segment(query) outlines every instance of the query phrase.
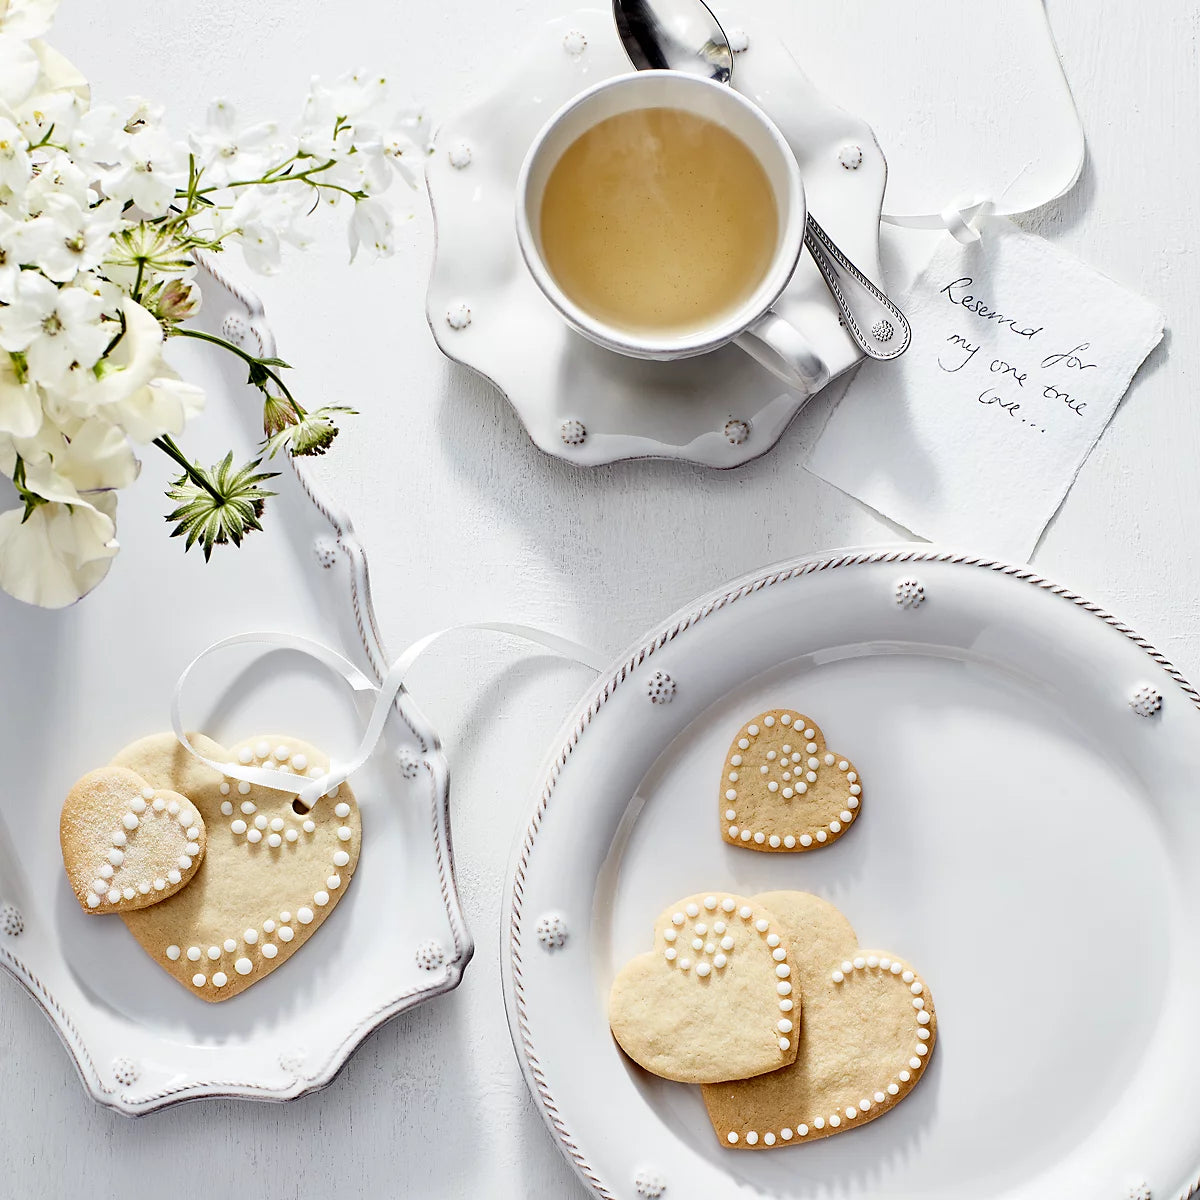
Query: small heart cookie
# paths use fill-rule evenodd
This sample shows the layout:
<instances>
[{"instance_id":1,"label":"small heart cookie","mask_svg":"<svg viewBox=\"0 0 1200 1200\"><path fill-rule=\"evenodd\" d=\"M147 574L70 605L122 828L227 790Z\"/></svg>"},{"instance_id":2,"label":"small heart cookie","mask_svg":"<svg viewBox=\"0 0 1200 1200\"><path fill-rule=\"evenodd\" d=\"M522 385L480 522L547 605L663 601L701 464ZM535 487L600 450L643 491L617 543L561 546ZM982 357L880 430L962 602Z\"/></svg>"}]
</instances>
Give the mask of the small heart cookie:
<instances>
[{"instance_id":1,"label":"small heart cookie","mask_svg":"<svg viewBox=\"0 0 1200 1200\"><path fill-rule=\"evenodd\" d=\"M89 772L74 785L63 804L60 820L60 839L64 866L73 891L84 912L96 914L130 911L158 903L186 886L198 869L206 847L206 831L202 818L188 798L172 790L153 788L143 776L128 768L110 766Z\"/></svg>"},{"instance_id":2,"label":"small heart cookie","mask_svg":"<svg viewBox=\"0 0 1200 1200\"><path fill-rule=\"evenodd\" d=\"M828 749L818 726L802 713L777 708L758 715L741 728L730 745L722 775L720 809L722 838L729 844L764 852L799 852L830 845L844 833L859 815L862 792L861 780L852 762Z\"/></svg>"},{"instance_id":3,"label":"small heart cookie","mask_svg":"<svg viewBox=\"0 0 1200 1200\"><path fill-rule=\"evenodd\" d=\"M790 940L793 980L804 996L804 1020L794 1063L771 1074L702 1088L712 1125L722 1145L734 1149L765 1149L814 1141L867 1124L904 1100L924 1074L936 1040L937 1022L930 990L912 966L890 954L862 950L849 923L835 907L815 896L798 892L774 892L755 897L749 904L769 907L793 933Z\"/></svg>"},{"instance_id":4,"label":"small heart cookie","mask_svg":"<svg viewBox=\"0 0 1200 1200\"><path fill-rule=\"evenodd\" d=\"M778 1069L794 1060L801 1017L800 993L792 984L787 931L766 905L734 895L702 894L683 899L660 915L655 924L654 949L629 961L618 974L610 992L609 1013L613 1035L627 1055L651 1073L672 1080L695 1083L747 1078Z\"/></svg>"},{"instance_id":5,"label":"small heart cookie","mask_svg":"<svg viewBox=\"0 0 1200 1200\"><path fill-rule=\"evenodd\" d=\"M207 853L187 888L153 907L119 914L153 960L189 990L210 1003L228 999L270 974L299 950L334 909L348 887L358 862L362 826L356 800L345 782L317 802L309 814L293 810L293 794L243 783L215 772L188 753L171 734L160 734L137 741L115 757L114 764L132 769L157 787L173 787L189 796L207 823ZM328 760L312 747L291 737L252 738L228 750L201 735L188 735L201 753L217 761L264 767L313 778L328 770Z\"/></svg>"}]
</instances>

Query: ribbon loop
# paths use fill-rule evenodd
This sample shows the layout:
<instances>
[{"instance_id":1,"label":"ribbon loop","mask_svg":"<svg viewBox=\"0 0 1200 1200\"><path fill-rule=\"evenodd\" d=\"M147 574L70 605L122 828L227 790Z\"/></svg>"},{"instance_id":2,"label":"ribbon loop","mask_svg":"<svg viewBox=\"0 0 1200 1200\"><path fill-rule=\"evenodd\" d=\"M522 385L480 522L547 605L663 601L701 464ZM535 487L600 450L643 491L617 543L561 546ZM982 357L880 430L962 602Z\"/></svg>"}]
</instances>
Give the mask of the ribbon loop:
<instances>
[{"instance_id":1,"label":"ribbon loop","mask_svg":"<svg viewBox=\"0 0 1200 1200\"><path fill-rule=\"evenodd\" d=\"M533 627L516 624L485 622L445 627L415 642L392 664L378 685L345 657L321 643L297 635L276 631L245 632L216 641L197 654L180 674L173 690L170 708L171 726L179 743L203 764L227 777L272 790L295 794L305 812L362 766L375 751L410 667L427 648L448 634L464 630L484 630L512 635L599 672L602 660L594 651L563 637ZM355 693L373 693L375 700L361 740L353 756L344 763L331 759L328 772L301 783L299 777L238 762L219 762L203 754L188 738L182 719L182 690L195 667L208 656L236 645L262 645L291 650L306 655L341 677Z\"/></svg>"}]
</instances>

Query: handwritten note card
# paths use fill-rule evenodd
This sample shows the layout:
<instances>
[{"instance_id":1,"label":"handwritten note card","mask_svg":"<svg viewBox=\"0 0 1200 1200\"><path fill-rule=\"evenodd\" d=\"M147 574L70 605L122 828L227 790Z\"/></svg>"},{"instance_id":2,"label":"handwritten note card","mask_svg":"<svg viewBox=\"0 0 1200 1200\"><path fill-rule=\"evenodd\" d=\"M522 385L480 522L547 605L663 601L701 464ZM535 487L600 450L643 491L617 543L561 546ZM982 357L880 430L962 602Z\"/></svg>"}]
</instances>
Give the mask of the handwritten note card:
<instances>
[{"instance_id":1,"label":"handwritten note card","mask_svg":"<svg viewBox=\"0 0 1200 1200\"><path fill-rule=\"evenodd\" d=\"M913 343L904 357L891 364L867 363L858 373L815 448L808 469L922 537L1020 560L1027 559L1112 415L1140 365L1162 337L1164 318L1153 306L1097 272L1003 219L986 223L981 241L966 247L948 237L902 303L913 326Z\"/></svg>"}]
</instances>

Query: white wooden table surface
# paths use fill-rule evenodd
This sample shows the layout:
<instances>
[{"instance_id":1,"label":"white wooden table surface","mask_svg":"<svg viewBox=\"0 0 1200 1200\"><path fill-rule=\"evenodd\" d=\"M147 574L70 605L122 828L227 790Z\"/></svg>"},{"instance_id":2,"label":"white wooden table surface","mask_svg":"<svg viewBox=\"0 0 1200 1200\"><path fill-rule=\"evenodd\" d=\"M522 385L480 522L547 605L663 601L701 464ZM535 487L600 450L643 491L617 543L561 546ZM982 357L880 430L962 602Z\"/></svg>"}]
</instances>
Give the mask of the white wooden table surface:
<instances>
[{"instance_id":1,"label":"white wooden table surface","mask_svg":"<svg viewBox=\"0 0 1200 1200\"><path fill-rule=\"evenodd\" d=\"M581 473L534 451L507 405L487 384L440 358L424 325L423 294L432 246L430 219L421 203L398 258L373 268L345 268L345 244L334 236L263 290L281 347L309 394L361 408L322 472L352 514L371 555L381 624L393 649L440 625L488 618L538 622L613 652L659 617L730 576L793 553L895 537L881 521L801 468L829 401L816 400L766 458L731 474L646 462ZM89 1102L49 1024L9 977L0 975L0 1196L37 1200L70 1194L177 1197L477 1196L503 1200L583 1197L529 1102L508 1037L500 993L497 922L510 839L529 804L540 755L585 681L581 671L475 634L435 649L415 672L412 688L442 734L454 769L454 824L459 880L479 949L459 991L400 1017L367 1042L328 1091L287 1105L203 1101L132 1123ZM1200 677L1200 515L1197 462L1200 451L1200 275L1196 229L1199 5L1196 0L1049 0L1049 12L1089 139L1089 161L1074 193L1023 222L1162 305L1169 328L1035 555L1040 570L1113 608L1194 678ZM465 0L437 3L194 0L190 3L65 0L54 40L110 98L138 92L167 101L182 128L218 93L256 119L289 111L310 77L362 64L385 69L436 117L448 115L508 68L528 26L566 8L546 0Z\"/></svg>"}]
</instances>

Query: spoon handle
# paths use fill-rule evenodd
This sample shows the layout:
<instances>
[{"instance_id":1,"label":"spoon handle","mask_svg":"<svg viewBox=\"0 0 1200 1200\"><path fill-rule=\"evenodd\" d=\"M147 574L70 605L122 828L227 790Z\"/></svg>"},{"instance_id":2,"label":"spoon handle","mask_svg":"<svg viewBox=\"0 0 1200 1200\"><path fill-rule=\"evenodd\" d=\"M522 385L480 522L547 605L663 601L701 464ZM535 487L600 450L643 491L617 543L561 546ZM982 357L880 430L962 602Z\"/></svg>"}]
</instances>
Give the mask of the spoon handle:
<instances>
[{"instance_id":1,"label":"spoon handle","mask_svg":"<svg viewBox=\"0 0 1200 1200\"><path fill-rule=\"evenodd\" d=\"M810 213L806 221L805 243L841 312L844 328L867 356L884 361L896 359L908 349L911 339L911 328L903 312L851 262Z\"/></svg>"}]
</instances>

